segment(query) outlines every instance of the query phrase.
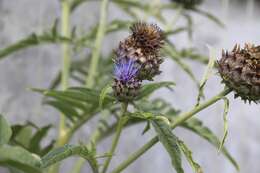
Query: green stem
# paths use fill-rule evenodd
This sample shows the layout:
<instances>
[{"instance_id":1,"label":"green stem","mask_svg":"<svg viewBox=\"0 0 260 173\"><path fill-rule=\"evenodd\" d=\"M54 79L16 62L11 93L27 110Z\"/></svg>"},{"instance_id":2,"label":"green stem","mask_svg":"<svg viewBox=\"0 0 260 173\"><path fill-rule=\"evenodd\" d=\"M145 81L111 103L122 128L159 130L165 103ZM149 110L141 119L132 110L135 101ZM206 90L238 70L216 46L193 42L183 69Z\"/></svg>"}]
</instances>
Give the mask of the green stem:
<instances>
[{"instance_id":1,"label":"green stem","mask_svg":"<svg viewBox=\"0 0 260 173\"><path fill-rule=\"evenodd\" d=\"M110 150L108 153L109 156L107 158L104 164L104 166L101 172L102 173L106 173L107 170L113 155L114 155L115 150L117 146L119 140L123 127L126 122L126 117L123 115L126 113L127 109L127 103L122 103L121 114L121 116L118 123L114 139L113 140Z\"/></svg>"},{"instance_id":2,"label":"green stem","mask_svg":"<svg viewBox=\"0 0 260 173\"><path fill-rule=\"evenodd\" d=\"M70 57L70 48L68 43L64 42L61 46L62 56L62 67L61 80L61 84L62 90L66 90L68 88L69 84L69 76L71 60ZM63 37L70 38L70 4L68 0L62 0L61 3L61 8L62 12L61 17L61 34ZM56 143L56 146L61 146L65 144L66 144L70 137L66 129L66 120L64 115L60 114L59 136L59 137ZM52 167L50 167L49 172L50 173L57 173L59 170L59 164L57 164Z\"/></svg>"},{"instance_id":3,"label":"green stem","mask_svg":"<svg viewBox=\"0 0 260 173\"><path fill-rule=\"evenodd\" d=\"M203 110L209 106L215 103L231 92L231 90L229 89L225 89L225 90L221 92L217 95L213 97L209 100L202 104L194 108L190 111L182 114L171 124L171 128L173 129L187 120L193 116L197 113ZM157 136L153 138L134 153L129 156L128 159L123 162L114 170L110 173L119 173L127 167L137 159L159 141Z\"/></svg>"},{"instance_id":4,"label":"green stem","mask_svg":"<svg viewBox=\"0 0 260 173\"><path fill-rule=\"evenodd\" d=\"M91 134L90 139L90 141L88 145L86 146L91 147L91 145L97 146L96 145L99 141L101 134L99 126L99 124L95 131ZM84 158L79 158L76 163L71 172L74 173L80 173L82 168L84 165L86 161Z\"/></svg>"},{"instance_id":5,"label":"green stem","mask_svg":"<svg viewBox=\"0 0 260 173\"><path fill-rule=\"evenodd\" d=\"M99 25L97 32L94 48L92 54L90 65L89 74L86 79L86 87L91 88L93 87L95 79L97 73L97 69L100 56L100 52L103 38L104 38L105 33L106 29L106 21L108 5L109 0L103 0L101 6L100 18Z\"/></svg>"},{"instance_id":6,"label":"green stem","mask_svg":"<svg viewBox=\"0 0 260 173\"><path fill-rule=\"evenodd\" d=\"M69 84L69 77L71 60L70 57L70 48L68 43L63 43L61 48L62 50L62 67L61 84L62 90L66 90L68 88ZM69 38L70 38L70 4L68 0L65 0L61 1L62 14L61 27L61 32L62 36ZM60 117L60 131L59 129L60 134L60 138L64 140L64 136L66 135L66 130L65 132L66 127L65 120L65 116L61 114ZM59 141L59 142L63 143L60 141Z\"/></svg>"}]
</instances>

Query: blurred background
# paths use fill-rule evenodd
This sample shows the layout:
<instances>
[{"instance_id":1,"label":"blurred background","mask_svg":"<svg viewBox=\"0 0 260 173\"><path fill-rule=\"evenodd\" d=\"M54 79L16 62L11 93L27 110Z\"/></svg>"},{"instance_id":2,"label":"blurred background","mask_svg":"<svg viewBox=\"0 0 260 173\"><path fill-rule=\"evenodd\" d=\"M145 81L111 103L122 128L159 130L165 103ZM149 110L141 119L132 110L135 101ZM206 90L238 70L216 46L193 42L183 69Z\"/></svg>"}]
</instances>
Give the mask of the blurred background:
<instances>
[{"instance_id":1,"label":"blurred background","mask_svg":"<svg viewBox=\"0 0 260 173\"><path fill-rule=\"evenodd\" d=\"M47 88L60 67L60 57L59 46L51 45L45 45L38 47L33 47L16 53L0 61L0 113L7 116L7 119L13 123L22 122L29 120L41 126L50 123L58 123L57 111L47 106L42 106L41 101L42 97L28 90L29 87ZM237 43L243 44L248 41L260 45L260 3L256 0L206 0L199 8L209 11L221 19L226 28L222 28L200 16L195 16L193 41L188 41L185 34L176 36L172 39L177 48L181 48L189 45L199 49L201 53L208 55L207 44L217 49L220 58L221 48L230 49ZM46 27L50 27L60 13L59 0L0 0L0 48L4 48L10 44L34 32L42 32ZM240 165L241 173L260 173L260 168L260 106L253 104L245 104L238 99L234 101L233 94L230 94L230 110L228 115L229 131L226 146L237 160ZM152 97L162 95L178 109L187 110L196 103L197 89L195 85L185 73L174 63L166 60L162 66L163 73L155 80L174 80L177 84L173 92L162 89ZM203 168L205 173L235 173L236 171L230 163L209 144L203 140L182 129L176 129L178 133L193 151L194 157ZM169 173L174 172L167 154L162 145L158 144L123 172L148 172L153 173L160 172ZM123 136L119 145L117 157L112 160L112 167L119 163L153 136L152 131L140 138L143 126L136 126L127 130L127 135ZM81 6L72 16L72 23L85 30L98 21L99 15L99 2L92 1ZM197 115L207 125L221 138L223 134L223 103L220 102ZM106 38L103 44L103 54L108 53L111 49L115 48L120 40L126 37L127 32L115 33ZM206 98L213 96L223 88L217 75L212 75L205 88ZM186 61L192 68L197 78L201 79L205 67L199 63ZM111 5L109 9L109 19L122 18L128 17ZM90 133L90 127L84 126L72 142L78 142L79 138L87 139ZM101 144L100 151L106 150L111 141L107 139ZM62 173L71 165L71 160L66 160L62 168ZM193 172L185 161L184 166L187 173ZM49 138L55 138L57 132L54 130L49 134ZM174 16L174 12L165 14L170 18ZM89 168L87 164L82 172L87 172ZM0 173L7 173L7 170L0 168Z\"/></svg>"}]
</instances>

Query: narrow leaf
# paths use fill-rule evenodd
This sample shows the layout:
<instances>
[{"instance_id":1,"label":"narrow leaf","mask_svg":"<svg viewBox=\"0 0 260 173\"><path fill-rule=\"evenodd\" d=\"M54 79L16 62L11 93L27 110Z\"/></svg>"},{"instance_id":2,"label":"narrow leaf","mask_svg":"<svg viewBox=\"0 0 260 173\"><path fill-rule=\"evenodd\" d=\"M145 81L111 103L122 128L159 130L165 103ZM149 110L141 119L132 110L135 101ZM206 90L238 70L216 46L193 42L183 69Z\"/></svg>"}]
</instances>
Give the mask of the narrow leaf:
<instances>
[{"instance_id":1,"label":"narrow leaf","mask_svg":"<svg viewBox=\"0 0 260 173\"><path fill-rule=\"evenodd\" d=\"M185 156L192 168L195 173L203 173L202 169L199 164L195 162L192 156L192 154L191 150L187 147L185 143L179 139L178 140L178 144L180 148L181 149Z\"/></svg>"},{"instance_id":2,"label":"narrow leaf","mask_svg":"<svg viewBox=\"0 0 260 173\"><path fill-rule=\"evenodd\" d=\"M171 131L171 130L170 126L163 121L159 120L155 121L152 121L152 123L158 135L158 137L160 141L163 145L169 154L171 158L173 167L174 167L177 173L184 173L184 171L182 167L181 152L180 148L178 144L178 139Z\"/></svg>"},{"instance_id":3,"label":"narrow leaf","mask_svg":"<svg viewBox=\"0 0 260 173\"><path fill-rule=\"evenodd\" d=\"M1 146L8 143L12 135L12 131L10 126L6 119L1 115L0 116L0 146Z\"/></svg>"},{"instance_id":4,"label":"narrow leaf","mask_svg":"<svg viewBox=\"0 0 260 173\"><path fill-rule=\"evenodd\" d=\"M171 87L175 85L175 83L173 82L160 82L158 83L153 83L144 85L141 89L140 93L137 97L136 100L138 100L144 97L147 97L148 96L158 89L162 88L163 87L171 88Z\"/></svg>"},{"instance_id":5,"label":"narrow leaf","mask_svg":"<svg viewBox=\"0 0 260 173\"><path fill-rule=\"evenodd\" d=\"M208 12L204 11L200 9L195 8L192 10L206 17L214 22L220 26L224 28L225 26L222 21L212 14L211 14Z\"/></svg>"},{"instance_id":6,"label":"narrow leaf","mask_svg":"<svg viewBox=\"0 0 260 173\"><path fill-rule=\"evenodd\" d=\"M181 124L181 127L185 128L200 136L202 138L206 140L218 149L221 143L217 136L197 118L193 118ZM139 105L140 110L145 111L149 111L150 108L152 112L152 113L159 114L159 113L165 115L170 119L171 119L173 122L179 113L180 112L175 109L169 104L163 100L161 99L157 99L153 101L151 102L153 103L147 102L146 102L140 106ZM225 147L223 145L223 147L221 151L225 157L229 160L236 169L239 170L239 166L236 161L231 155Z\"/></svg>"},{"instance_id":7,"label":"narrow leaf","mask_svg":"<svg viewBox=\"0 0 260 173\"><path fill-rule=\"evenodd\" d=\"M28 149L30 142L30 140L32 136L32 132L33 128L31 126L25 125L20 128L22 129L18 129L20 130L16 132L14 131L11 142L14 141L15 144L18 145L22 146L23 148Z\"/></svg>"},{"instance_id":8,"label":"narrow leaf","mask_svg":"<svg viewBox=\"0 0 260 173\"><path fill-rule=\"evenodd\" d=\"M71 120L72 122L75 121L76 117L80 117L80 116L76 109L72 107L68 104L65 103L65 102L50 100L48 101L45 102L45 103L54 107L64 114L67 118Z\"/></svg>"},{"instance_id":9,"label":"narrow leaf","mask_svg":"<svg viewBox=\"0 0 260 173\"><path fill-rule=\"evenodd\" d=\"M203 124L200 120L193 118L185 122L182 126L192 131L193 132L206 140L217 148L219 148L219 147L221 143L217 136L207 127L203 125ZM221 151L226 157L233 165L237 170L239 170L239 166L235 160L227 150L224 146Z\"/></svg>"},{"instance_id":10,"label":"narrow leaf","mask_svg":"<svg viewBox=\"0 0 260 173\"><path fill-rule=\"evenodd\" d=\"M83 146L77 146L69 145L65 145L65 146L55 149L51 151L42 158L42 164L41 166L42 168L46 168L69 157L77 155L82 157L88 161L94 173L98 173L98 165L93 152L88 150L87 147Z\"/></svg>"},{"instance_id":11,"label":"narrow leaf","mask_svg":"<svg viewBox=\"0 0 260 173\"><path fill-rule=\"evenodd\" d=\"M100 109L104 108L103 107L103 103L105 98L107 94L111 89L111 84L108 84L107 86L103 88L100 94L99 105Z\"/></svg>"},{"instance_id":12,"label":"narrow leaf","mask_svg":"<svg viewBox=\"0 0 260 173\"><path fill-rule=\"evenodd\" d=\"M150 128L151 124L150 126L150 121L147 121L146 125L142 132L142 136L143 135L150 130L151 126Z\"/></svg>"},{"instance_id":13,"label":"narrow leaf","mask_svg":"<svg viewBox=\"0 0 260 173\"><path fill-rule=\"evenodd\" d=\"M7 56L20 50L25 49L30 47L35 46L42 44L51 43L70 42L72 41L68 38L63 37L59 35L55 35L55 37L51 31L47 31L42 34L38 35L34 33L19 41L0 50L0 60Z\"/></svg>"},{"instance_id":14,"label":"narrow leaf","mask_svg":"<svg viewBox=\"0 0 260 173\"><path fill-rule=\"evenodd\" d=\"M39 168L41 164L39 156L35 155L20 147L19 147L4 146L0 147L0 165L9 165L13 167L23 171L27 173L39 173L41 172Z\"/></svg>"},{"instance_id":15,"label":"narrow leaf","mask_svg":"<svg viewBox=\"0 0 260 173\"><path fill-rule=\"evenodd\" d=\"M223 98L224 102L224 112L223 116L224 124L224 134L219 147L219 151L221 151L225 142L228 132L228 123L227 116L229 108L229 100L225 97Z\"/></svg>"},{"instance_id":16,"label":"narrow leaf","mask_svg":"<svg viewBox=\"0 0 260 173\"><path fill-rule=\"evenodd\" d=\"M204 93L203 91L207 81L209 78L212 72L212 70L214 67L215 62L216 58L216 49L211 48L213 47L208 46L209 50L209 61L203 76L199 86L199 93L197 98L197 102L196 106L197 106L201 103L200 102L201 97L204 97Z\"/></svg>"},{"instance_id":17,"label":"narrow leaf","mask_svg":"<svg viewBox=\"0 0 260 173\"><path fill-rule=\"evenodd\" d=\"M29 144L30 151L35 153L40 154L41 150L41 148L40 144L43 138L46 136L48 132L51 127L51 125L47 125L49 126L46 126L38 130L31 139L30 142L30 146Z\"/></svg>"}]
</instances>

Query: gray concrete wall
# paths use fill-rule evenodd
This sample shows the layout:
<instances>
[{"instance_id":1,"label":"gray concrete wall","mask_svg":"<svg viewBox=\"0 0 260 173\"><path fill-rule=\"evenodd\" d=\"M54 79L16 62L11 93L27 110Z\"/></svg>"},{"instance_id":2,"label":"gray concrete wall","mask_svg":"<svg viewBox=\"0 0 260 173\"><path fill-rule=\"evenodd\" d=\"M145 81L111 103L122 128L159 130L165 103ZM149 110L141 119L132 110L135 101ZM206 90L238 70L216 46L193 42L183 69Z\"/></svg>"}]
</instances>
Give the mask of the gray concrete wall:
<instances>
[{"instance_id":1,"label":"gray concrete wall","mask_svg":"<svg viewBox=\"0 0 260 173\"><path fill-rule=\"evenodd\" d=\"M60 58L59 47L54 45L46 45L21 51L12 55L5 59L0 61L0 112L6 116L12 123L23 122L29 119L34 122L40 125L51 123L58 123L58 117L56 111L48 107L42 107L40 96L27 90L28 87L38 87L43 88L47 87L53 76L59 70ZM260 26L259 19L260 11L258 6L243 1L242 6L237 4L231 0L229 5L226 1L208 1L201 8L211 11L216 15L224 20L227 26L223 29L208 21L204 18L195 15L195 26L194 43L188 43L185 35L183 35L173 38L174 43L179 47L191 44L205 53L207 52L206 44L213 46L220 52L221 48L231 49L235 43L253 42L259 45ZM236 158L241 167L241 173L260 173L260 146L260 112L259 105L252 104L252 105L245 104L239 100L234 100L232 93L229 97L231 101L229 116L229 132L226 144L227 147ZM52 25L53 20L59 15L60 11L58 1L48 0L0 0L0 49L14 42L35 31L40 32L45 28ZM159 91L154 97L162 95L177 108L185 111L196 103L197 90L194 84L190 79L177 65L168 60L163 63L163 73L157 80L174 80L177 84L173 94L166 90ZM218 154L216 149L198 137L190 134L189 132L178 128L176 132L188 145L194 151L194 156L205 170L205 173L235 173L236 171L222 155ZM171 166L170 160L167 154L161 145L157 144L154 148L129 167L125 172L148 172L153 173L162 172L167 173L174 172ZM154 133L149 133L141 138L140 132L143 127L138 126L128 130L126 136L123 136L118 149L118 154L112 162L113 166L117 165L123 159L147 141ZM87 3L78 9L78 10L72 17L73 23L81 26L83 30L96 22L99 15L99 9L96 3ZM223 105L221 102L196 115L200 118L221 137L223 133L223 123L222 119ZM217 75L213 75L209 80L205 91L208 99L224 87L220 83L220 79ZM119 40L126 36L116 34L106 39L105 43L109 43L104 50L105 53L115 47ZM198 77L202 77L204 66L197 63L188 62L191 66ZM110 17L121 17L122 14L110 7ZM90 132L87 125L78 135L86 138ZM100 148L101 151L105 151L111 141L106 139ZM71 164L71 159L63 167L62 172L66 173ZM186 173L191 173L192 171L186 162L184 162ZM54 129L49 136L50 138L56 136ZM6 173L5 169L0 169L0 173ZM85 165L83 173L89 169ZM166 14L171 17L175 14Z\"/></svg>"}]
</instances>

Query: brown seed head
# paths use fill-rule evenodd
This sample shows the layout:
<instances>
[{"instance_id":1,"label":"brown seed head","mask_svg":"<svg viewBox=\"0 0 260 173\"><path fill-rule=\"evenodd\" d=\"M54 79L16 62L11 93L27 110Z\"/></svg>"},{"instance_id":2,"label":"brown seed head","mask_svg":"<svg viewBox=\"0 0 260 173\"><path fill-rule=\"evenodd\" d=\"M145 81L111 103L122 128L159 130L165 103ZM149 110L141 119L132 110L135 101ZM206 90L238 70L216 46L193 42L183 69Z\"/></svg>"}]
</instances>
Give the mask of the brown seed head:
<instances>
[{"instance_id":1,"label":"brown seed head","mask_svg":"<svg viewBox=\"0 0 260 173\"><path fill-rule=\"evenodd\" d=\"M235 97L240 96L243 100L248 101L260 102L260 46L255 46L251 44L246 44L242 50L239 45L235 45L235 46L231 52L225 51L222 52L222 58L218 62L219 72L225 84L236 92Z\"/></svg>"},{"instance_id":2,"label":"brown seed head","mask_svg":"<svg viewBox=\"0 0 260 173\"><path fill-rule=\"evenodd\" d=\"M134 44L132 45L136 48L141 48L144 55L146 55L157 54L164 43L164 35L162 30L155 24L149 24L142 22L137 22L130 28L132 32L132 34L128 40L129 44Z\"/></svg>"}]
</instances>

